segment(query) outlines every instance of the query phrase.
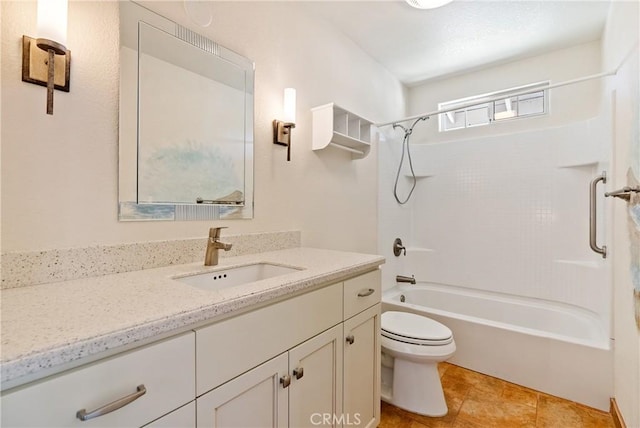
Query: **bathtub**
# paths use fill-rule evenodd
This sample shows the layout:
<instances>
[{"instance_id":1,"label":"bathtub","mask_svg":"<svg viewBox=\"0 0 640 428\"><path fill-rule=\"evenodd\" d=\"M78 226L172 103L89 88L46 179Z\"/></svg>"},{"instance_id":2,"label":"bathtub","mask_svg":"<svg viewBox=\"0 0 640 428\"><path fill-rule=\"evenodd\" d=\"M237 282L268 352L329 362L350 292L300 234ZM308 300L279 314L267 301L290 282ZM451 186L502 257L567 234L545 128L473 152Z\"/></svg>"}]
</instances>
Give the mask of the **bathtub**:
<instances>
[{"instance_id":1,"label":"bathtub","mask_svg":"<svg viewBox=\"0 0 640 428\"><path fill-rule=\"evenodd\" d=\"M530 299L456 287L419 282L415 285L401 285L385 291L382 300L382 311L398 310L423 315L441 322L452 330L457 347L456 353L448 362L553 395L581 403L608 412L613 392L613 384L611 340L605 325L596 314L578 307L535 299Z\"/></svg>"}]
</instances>

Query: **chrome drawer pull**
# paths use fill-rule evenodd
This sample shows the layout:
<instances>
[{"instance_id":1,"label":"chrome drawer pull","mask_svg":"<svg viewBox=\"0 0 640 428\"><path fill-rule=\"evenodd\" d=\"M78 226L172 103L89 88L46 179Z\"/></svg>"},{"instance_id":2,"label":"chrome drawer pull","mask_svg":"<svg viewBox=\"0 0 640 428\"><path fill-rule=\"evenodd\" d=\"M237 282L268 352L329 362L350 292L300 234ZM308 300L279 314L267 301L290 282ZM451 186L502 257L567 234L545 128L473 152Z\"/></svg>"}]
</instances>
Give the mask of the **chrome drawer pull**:
<instances>
[{"instance_id":1,"label":"chrome drawer pull","mask_svg":"<svg viewBox=\"0 0 640 428\"><path fill-rule=\"evenodd\" d=\"M366 297L372 295L375 291L374 289L370 288L364 291L360 291L357 295L359 297Z\"/></svg>"},{"instance_id":2,"label":"chrome drawer pull","mask_svg":"<svg viewBox=\"0 0 640 428\"><path fill-rule=\"evenodd\" d=\"M296 378L297 379L301 379L304 375L304 369L303 367L299 367L295 369L294 368L293 374Z\"/></svg>"},{"instance_id":3,"label":"chrome drawer pull","mask_svg":"<svg viewBox=\"0 0 640 428\"><path fill-rule=\"evenodd\" d=\"M121 398L106 405L91 412L87 413L85 408L77 412L76 417L82 421L86 421L109 413L119 409L136 400L145 394L146 394L146 389L144 384L137 386L137 391L125 397Z\"/></svg>"}]
</instances>

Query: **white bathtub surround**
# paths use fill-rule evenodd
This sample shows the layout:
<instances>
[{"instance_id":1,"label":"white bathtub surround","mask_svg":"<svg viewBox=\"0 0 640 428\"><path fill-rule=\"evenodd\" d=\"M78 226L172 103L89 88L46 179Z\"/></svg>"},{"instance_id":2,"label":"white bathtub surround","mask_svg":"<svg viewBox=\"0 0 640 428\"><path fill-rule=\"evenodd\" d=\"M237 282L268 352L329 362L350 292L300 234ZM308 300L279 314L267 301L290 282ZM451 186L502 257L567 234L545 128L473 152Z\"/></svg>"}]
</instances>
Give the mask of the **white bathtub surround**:
<instances>
[{"instance_id":1,"label":"white bathtub surround","mask_svg":"<svg viewBox=\"0 0 640 428\"><path fill-rule=\"evenodd\" d=\"M217 267L205 267L200 263L173 266L46 284L2 290L2 325L1 374L2 388L10 388L21 382L69 368L78 363L109 351L122 351L124 346L138 346L146 340L162 338L164 334L175 334L229 313L270 301L329 282L338 282L374 269L385 261L381 256L305 248L291 249L223 258ZM269 263L304 268L298 272L217 291L206 291L175 281L173 277L254 263Z\"/></svg>"},{"instance_id":2,"label":"white bathtub surround","mask_svg":"<svg viewBox=\"0 0 640 428\"><path fill-rule=\"evenodd\" d=\"M541 299L579 306L599 314L609 328L611 313L611 287L609 259L604 259L589 248L589 182L608 167L605 141L611 128L611 112L606 108L599 117L548 129L537 129L511 134L434 144L415 144L412 148L413 165L419 180L411 208L410 234L404 238L408 257L400 257L404 265L401 274L414 276L420 281ZM600 187L598 202L598 240L599 245L612 244L605 225L610 212Z\"/></svg>"},{"instance_id":3,"label":"white bathtub surround","mask_svg":"<svg viewBox=\"0 0 640 428\"><path fill-rule=\"evenodd\" d=\"M419 282L418 285L400 286L387 290L383 296L383 311L398 310L419 314L440 322L451 329L456 339L457 351L450 361L455 364L521 385L603 410L608 412L610 398L613 394L611 345L604 322L594 313L574 306L553 303L546 301ZM405 303L400 302L400 295L405 295Z\"/></svg>"},{"instance_id":4,"label":"white bathtub surround","mask_svg":"<svg viewBox=\"0 0 640 428\"><path fill-rule=\"evenodd\" d=\"M194 262L204 259L206 247L206 234L209 230L203 230L203 238L157 241L112 245L104 245L80 248L46 250L42 251L6 253L2 254L2 288L10 288L126 272ZM236 235L223 233L222 242L234 244L229 252L220 252L220 257L229 257L299 247L301 242L301 231L283 231Z\"/></svg>"}]
</instances>

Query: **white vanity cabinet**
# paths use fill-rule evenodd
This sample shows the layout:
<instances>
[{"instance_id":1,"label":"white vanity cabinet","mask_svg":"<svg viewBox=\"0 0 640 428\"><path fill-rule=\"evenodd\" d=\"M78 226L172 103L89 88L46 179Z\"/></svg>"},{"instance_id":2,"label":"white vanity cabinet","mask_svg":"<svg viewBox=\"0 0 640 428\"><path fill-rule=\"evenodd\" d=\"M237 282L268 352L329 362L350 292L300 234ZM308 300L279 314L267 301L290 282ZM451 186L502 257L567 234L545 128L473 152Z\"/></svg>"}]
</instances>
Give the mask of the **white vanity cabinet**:
<instances>
[{"instance_id":1,"label":"white vanity cabinet","mask_svg":"<svg viewBox=\"0 0 640 428\"><path fill-rule=\"evenodd\" d=\"M380 344L379 340L381 287L379 270L351 279L223 321L196 331L196 355L198 376L197 423L199 428L217 428L233 426L272 427L354 426L376 427L380 419L379 387L380 377Z\"/></svg>"},{"instance_id":2,"label":"white vanity cabinet","mask_svg":"<svg viewBox=\"0 0 640 428\"><path fill-rule=\"evenodd\" d=\"M314 426L314 421L321 421L322 415L341 414L342 402L342 325L337 325L213 390L197 399L197 424L198 428L247 427L301 427Z\"/></svg>"},{"instance_id":3,"label":"white vanity cabinet","mask_svg":"<svg viewBox=\"0 0 640 428\"><path fill-rule=\"evenodd\" d=\"M314 413L340 414L342 407L343 310L342 305L343 285L338 283L228 319L196 331L197 405L198 427L249 426L273 427L284 426L298 427L312 426L311 418ZM252 409L250 412L237 409Z\"/></svg>"},{"instance_id":4,"label":"white vanity cabinet","mask_svg":"<svg viewBox=\"0 0 640 428\"><path fill-rule=\"evenodd\" d=\"M375 427L379 421L380 346L379 339L381 283L380 272L376 270L345 281L290 296L282 295L279 300L231 313L226 318L197 329L5 391L1 398L1 427L147 427L152 428L203 427L283 427L346 426ZM81 421L83 413L92 416Z\"/></svg>"},{"instance_id":5,"label":"white vanity cabinet","mask_svg":"<svg viewBox=\"0 0 640 428\"><path fill-rule=\"evenodd\" d=\"M185 334L83 366L15 389L1 396L2 416L2 427L139 427L149 423L194 400L195 387L194 332ZM99 416L97 410L104 410L110 405L117 409ZM79 412L85 413L87 420L80 420ZM119 401L118 405L112 404Z\"/></svg>"},{"instance_id":6,"label":"white vanity cabinet","mask_svg":"<svg viewBox=\"0 0 640 428\"><path fill-rule=\"evenodd\" d=\"M344 282L344 369L343 384L344 406L343 410L344 418L344 426L376 427L380 421L380 389L381 351L380 347L381 285L381 274L378 270L357 277Z\"/></svg>"}]
</instances>

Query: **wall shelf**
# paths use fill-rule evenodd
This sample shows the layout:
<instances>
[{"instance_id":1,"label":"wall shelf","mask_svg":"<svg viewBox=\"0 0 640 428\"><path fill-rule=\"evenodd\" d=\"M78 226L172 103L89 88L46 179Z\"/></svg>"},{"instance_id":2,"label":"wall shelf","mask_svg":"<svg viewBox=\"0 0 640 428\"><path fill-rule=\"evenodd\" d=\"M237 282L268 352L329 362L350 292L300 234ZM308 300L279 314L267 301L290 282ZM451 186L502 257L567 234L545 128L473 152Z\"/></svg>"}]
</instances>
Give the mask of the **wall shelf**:
<instances>
[{"instance_id":1,"label":"wall shelf","mask_svg":"<svg viewBox=\"0 0 640 428\"><path fill-rule=\"evenodd\" d=\"M371 148L372 132L372 122L354 114L332 103L320 106L311 109L312 113L312 150L321 150L331 146L350 152L353 159L360 159L367 156Z\"/></svg>"}]
</instances>

